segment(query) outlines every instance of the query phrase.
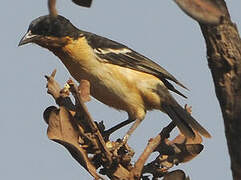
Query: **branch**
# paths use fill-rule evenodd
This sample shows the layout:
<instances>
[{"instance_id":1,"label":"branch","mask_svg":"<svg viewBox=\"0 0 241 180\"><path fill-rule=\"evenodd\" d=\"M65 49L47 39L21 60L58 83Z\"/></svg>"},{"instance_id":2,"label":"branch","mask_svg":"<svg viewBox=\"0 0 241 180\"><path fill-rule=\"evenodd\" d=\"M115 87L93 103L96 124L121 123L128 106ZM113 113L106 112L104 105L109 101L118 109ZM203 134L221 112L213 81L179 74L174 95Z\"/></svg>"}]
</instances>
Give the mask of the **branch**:
<instances>
[{"instance_id":1,"label":"branch","mask_svg":"<svg viewBox=\"0 0 241 180\"><path fill-rule=\"evenodd\" d=\"M214 2L214 0L174 0L179 7L188 15L194 19L201 23L208 24L219 24L223 13Z\"/></svg>"},{"instance_id":2,"label":"branch","mask_svg":"<svg viewBox=\"0 0 241 180\"><path fill-rule=\"evenodd\" d=\"M49 107L44 113L45 120L48 124L48 127L47 134L49 138L50 139L61 144L67 148L70 153L95 179L101 179L101 177L96 173L96 169L92 163L90 161L87 155L87 153L79 144L79 135L78 128L77 124L74 123L73 117L70 113L64 106L60 106L60 109L54 108L53 107L49 109ZM65 97L61 96L60 86L59 85L54 79L55 73L56 75L56 71L55 69L51 75L52 76L44 76L47 78L48 82L47 86L48 88L48 93L52 95L55 99L57 103L57 98L61 98L63 102Z\"/></svg>"},{"instance_id":3,"label":"branch","mask_svg":"<svg viewBox=\"0 0 241 180\"><path fill-rule=\"evenodd\" d=\"M83 101L82 96L87 99L89 99L84 92L86 92L85 86L81 85L80 87L83 92L79 91L77 87L72 80L68 81L69 85L62 89L60 89L60 85L53 79L56 73L55 69L51 75L52 76L45 76L48 82L47 85L48 90L47 92L52 95L56 102L60 106L60 110L52 106L46 109L44 113L44 120L49 124L48 131L48 135L49 139L59 143L68 149L71 155L96 179L101 179L97 172L97 168L101 166L112 171L112 174L107 171L105 172L113 177L120 178L129 176L129 172L120 164L114 165L117 167L113 167L113 163L111 163L115 160L107 147L99 130L97 126L91 117ZM69 95L68 88L69 88L75 99L76 103L73 109L73 104L69 100L70 98L66 95ZM88 158L88 153L96 155L92 158Z\"/></svg>"},{"instance_id":4,"label":"branch","mask_svg":"<svg viewBox=\"0 0 241 180\"><path fill-rule=\"evenodd\" d=\"M237 180L241 179L241 151L240 153L241 145L241 138L240 134L241 130L241 123L240 119L241 115L241 40L236 26L231 20L226 4L224 0L213 0L215 6L222 11L222 17L220 23L215 25L211 25L205 24L197 19L201 28L202 33L205 39L207 50L208 64L211 71L215 87L216 95L219 101L221 108L224 121L225 128L225 132L227 140L228 147L231 160L231 167L233 175L233 179ZM207 10L214 7L208 5L205 9ZM201 7L200 11L204 10ZM198 2L194 0L193 3ZM191 2L192 0L188 0ZM202 1L205 2L206 0Z\"/></svg>"},{"instance_id":5,"label":"branch","mask_svg":"<svg viewBox=\"0 0 241 180\"><path fill-rule=\"evenodd\" d=\"M227 12L222 24L213 27L200 24L201 29L206 42L207 50L207 54L209 66L212 74L215 86L216 94L220 104L224 120L225 130L231 162L231 167L233 175L234 180L237 180L241 179L241 171L240 173L241 165L241 154L239 149L241 148L241 138L240 134L241 130L241 125L240 121L241 113L241 70L241 42L236 25L232 23L226 6L223 0L219 0L224 3L222 8L225 8Z\"/></svg>"},{"instance_id":6,"label":"branch","mask_svg":"<svg viewBox=\"0 0 241 180\"><path fill-rule=\"evenodd\" d=\"M82 121L81 123L89 126L85 129L90 130L86 132L93 134L91 135L95 135L97 140L98 140L98 146L99 146L101 151L104 152L105 158L108 160L109 164L112 164L111 154L107 148L106 147L105 142L96 124L92 118L85 105L82 99L80 92L79 92L77 87L72 80L69 80L68 83L70 86L70 90L74 97L76 101L76 115L77 119L78 119L82 117L85 117L80 120Z\"/></svg>"},{"instance_id":7,"label":"branch","mask_svg":"<svg viewBox=\"0 0 241 180\"><path fill-rule=\"evenodd\" d=\"M164 177L168 174L168 170L174 166L180 163L188 162L194 158L202 151L204 146L201 143L202 139L199 133L194 130L195 135L195 139L187 138L180 133L174 140L170 141L168 140L170 132L175 128L175 123L171 122L167 127L163 128L160 134L155 137L155 138L150 140L147 146L144 151L135 164L133 171L134 171L137 176L141 172L142 174L151 173L156 178L164 176ZM153 151L160 153L155 160L149 163L143 167L143 166L147 159ZM191 107L185 106L187 112L191 113Z\"/></svg>"},{"instance_id":8,"label":"branch","mask_svg":"<svg viewBox=\"0 0 241 180\"><path fill-rule=\"evenodd\" d=\"M176 127L175 123L171 122L167 127L163 129L161 133L159 134L154 138L149 140L148 144L143 152L135 164L133 169L132 171L135 176L140 177L144 164L147 160L151 154L151 153L155 151L159 144L160 145L162 142L162 140L167 138L168 137L169 137L170 132Z\"/></svg>"},{"instance_id":9,"label":"branch","mask_svg":"<svg viewBox=\"0 0 241 180\"><path fill-rule=\"evenodd\" d=\"M56 0L48 0L48 7L50 16L55 17L58 15L56 7Z\"/></svg>"},{"instance_id":10,"label":"branch","mask_svg":"<svg viewBox=\"0 0 241 180\"><path fill-rule=\"evenodd\" d=\"M212 75L215 86L216 95L219 101L221 108L224 121L225 128L225 132L227 140L229 152L231 159L231 166L234 180L241 179L241 171L240 173L241 165L241 154L239 150L241 147L241 138L240 134L241 130L241 125L240 121L241 113L241 70L241 42L236 25L231 22L230 18L227 15L221 24L213 27L200 24L201 29L206 42L208 62Z\"/></svg>"},{"instance_id":11,"label":"branch","mask_svg":"<svg viewBox=\"0 0 241 180\"><path fill-rule=\"evenodd\" d=\"M58 15L58 13L56 7L56 0L48 0L48 7L50 16L55 17L59 16ZM92 3L92 0L73 0L71 1L80 6L81 6L90 8Z\"/></svg>"},{"instance_id":12,"label":"branch","mask_svg":"<svg viewBox=\"0 0 241 180\"><path fill-rule=\"evenodd\" d=\"M100 174L106 175L111 179L128 179L132 180L141 178L150 179L143 174L150 173L155 177L165 177L165 179L173 177L182 177L183 173L177 173L174 171L169 173L168 170L179 163L188 162L203 150L203 146L200 144L202 140L200 135L196 134L197 140L191 140L187 139L181 134L172 141L168 140L171 131L175 128L175 124L172 122L158 134L155 138L151 139L141 155L133 166L131 163L134 152L127 144L120 146L123 143L119 140L112 142L104 138L99 129L102 125L102 129L105 129L103 123L98 124L93 120L84 103L85 102L90 100L90 85L88 81L82 80L79 87L70 79L62 90L54 78L56 73L55 69L50 76L45 76L48 82L47 84L48 92L55 100L55 101L60 107L51 106L44 111L44 119L48 125L47 136L52 140L64 146L78 163L82 166L96 179L103 179ZM159 152L159 156L153 161L145 165L148 158L155 151ZM73 104L69 96L71 92L75 100ZM97 169L100 169L98 174Z\"/></svg>"}]
</instances>

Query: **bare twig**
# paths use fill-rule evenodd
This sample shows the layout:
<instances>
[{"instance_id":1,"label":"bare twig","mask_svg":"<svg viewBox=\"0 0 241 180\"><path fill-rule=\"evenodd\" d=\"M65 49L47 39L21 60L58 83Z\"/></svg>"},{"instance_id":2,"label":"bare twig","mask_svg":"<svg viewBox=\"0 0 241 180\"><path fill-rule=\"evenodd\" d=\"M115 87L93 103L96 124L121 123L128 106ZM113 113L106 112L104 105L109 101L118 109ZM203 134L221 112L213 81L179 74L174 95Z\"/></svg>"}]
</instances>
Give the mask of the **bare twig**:
<instances>
[{"instance_id":1,"label":"bare twig","mask_svg":"<svg viewBox=\"0 0 241 180\"><path fill-rule=\"evenodd\" d=\"M54 80L56 73L56 68L51 74L50 76L45 75L45 79L46 78L48 82L46 86L48 90L47 93L52 95L54 98L55 99L59 98L60 96L60 92L61 88L59 84Z\"/></svg>"},{"instance_id":2,"label":"bare twig","mask_svg":"<svg viewBox=\"0 0 241 180\"><path fill-rule=\"evenodd\" d=\"M134 177L138 177L138 179L141 175L142 170L145 163L148 158L151 154L156 148L160 143L161 141L161 136L160 134L158 135L154 138L149 140L147 147L145 149L135 164L133 169L132 172L134 176Z\"/></svg>"},{"instance_id":3,"label":"bare twig","mask_svg":"<svg viewBox=\"0 0 241 180\"><path fill-rule=\"evenodd\" d=\"M150 140L147 146L144 151L135 164L133 171L133 174L138 177L142 172L142 174L149 173L153 174L154 177L161 177L167 173L168 169L180 163L188 162L199 154L203 149L203 145L201 144L202 140L201 136L195 131L196 138L192 139L186 138L184 135L180 134L173 140L171 141L168 140L169 134L175 126L175 122L171 122L168 126L163 129L160 134L153 139ZM153 161L144 166L147 159L153 151L157 151L161 154ZM191 107L185 106L187 112L191 113Z\"/></svg>"},{"instance_id":4,"label":"bare twig","mask_svg":"<svg viewBox=\"0 0 241 180\"><path fill-rule=\"evenodd\" d=\"M50 16L55 17L58 15L56 7L56 0L48 0L48 7Z\"/></svg>"},{"instance_id":5,"label":"bare twig","mask_svg":"<svg viewBox=\"0 0 241 180\"><path fill-rule=\"evenodd\" d=\"M171 122L168 126L164 128L160 134L159 134L154 138L149 140L148 144L145 149L141 155L138 159L134 166L134 167L131 171L135 178L136 177L140 177L141 175L141 173L145 163L152 152L156 150L156 149L161 143L165 138L169 137L170 132L176 127L174 126L176 126L174 122Z\"/></svg>"},{"instance_id":6,"label":"bare twig","mask_svg":"<svg viewBox=\"0 0 241 180\"><path fill-rule=\"evenodd\" d=\"M97 126L91 116L85 104L84 104L79 91L77 87L72 80L69 80L68 83L70 86L70 90L74 97L75 97L76 103L76 108L77 112L81 112L85 118L82 118L87 122L84 124L88 124L88 125L90 128L90 133L94 134L97 138L99 146L100 147L102 152L105 154L105 158L107 159L110 164L112 164L112 160L111 156L112 156L108 149L107 150L105 142Z\"/></svg>"},{"instance_id":7,"label":"bare twig","mask_svg":"<svg viewBox=\"0 0 241 180\"><path fill-rule=\"evenodd\" d=\"M58 15L58 12L56 8L56 0L48 0L48 7L50 16L55 17L59 16ZM89 8L91 6L92 2L92 0L73 0L71 1L80 6L87 7Z\"/></svg>"},{"instance_id":8,"label":"bare twig","mask_svg":"<svg viewBox=\"0 0 241 180\"><path fill-rule=\"evenodd\" d=\"M56 102L59 106L64 106L70 110L75 110L75 108L73 104L68 96L69 94L66 90L66 88L65 87L62 91L59 84L54 78L56 74L56 68L51 74L50 76L45 75L45 77L47 80L47 84L46 86L48 90L47 91L48 94L52 95Z\"/></svg>"}]
</instances>

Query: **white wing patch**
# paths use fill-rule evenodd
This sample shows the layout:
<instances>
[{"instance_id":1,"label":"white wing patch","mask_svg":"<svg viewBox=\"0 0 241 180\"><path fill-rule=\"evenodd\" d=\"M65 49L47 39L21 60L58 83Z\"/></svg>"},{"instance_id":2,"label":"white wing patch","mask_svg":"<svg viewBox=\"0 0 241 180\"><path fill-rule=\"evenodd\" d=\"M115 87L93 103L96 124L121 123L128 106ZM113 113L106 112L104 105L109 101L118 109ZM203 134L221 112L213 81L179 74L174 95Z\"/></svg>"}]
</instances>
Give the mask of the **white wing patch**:
<instances>
[{"instance_id":1,"label":"white wing patch","mask_svg":"<svg viewBox=\"0 0 241 180\"><path fill-rule=\"evenodd\" d=\"M98 54L106 54L110 53L121 54L131 53L132 51L131 50L126 48L117 49L105 48L107 49L96 48L98 49L94 49L94 52Z\"/></svg>"}]
</instances>

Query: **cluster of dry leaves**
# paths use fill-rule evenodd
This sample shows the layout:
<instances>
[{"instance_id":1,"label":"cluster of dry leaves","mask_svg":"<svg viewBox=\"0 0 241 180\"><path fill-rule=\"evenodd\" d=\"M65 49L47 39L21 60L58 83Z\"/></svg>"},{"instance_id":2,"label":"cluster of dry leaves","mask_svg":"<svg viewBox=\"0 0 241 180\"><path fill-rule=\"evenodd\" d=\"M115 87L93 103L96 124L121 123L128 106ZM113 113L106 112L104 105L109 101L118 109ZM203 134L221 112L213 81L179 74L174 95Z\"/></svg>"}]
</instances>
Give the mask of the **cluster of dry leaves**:
<instances>
[{"instance_id":1,"label":"cluster of dry leaves","mask_svg":"<svg viewBox=\"0 0 241 180\"><path fill-rule=\"evenodd\" d=\"M195 140L187 139L182 135L178 135L173 141L168 140L169 134L175 126L175 124L171 123L166 127L154 138L150 139L146 147L143 152L135 163L132 163L132 159L134 152L127 144L120 146L122 140L111 141L104 133L105 128L103 122L98 123L93 120L84 103L90 100L90 86L89 82L85 80L81 81L79 87L70 79L64 87L65 88L61 88L54 78L56 70L49 76L46 75L48 92L55 100L58 107L52 106L48 107L44 113L44 118L48 126L47 134L50 139L64 146L79 164L85 168L95 179L104 179L103 175L107 176L111 179L140 179L138 178L149 179L151 174L153 178L164 177L164 179L169 179L173 176L186 178L184 172L180 170L174 171L169 173L168 170L174 166L192 159L201 152L203 148L201 135L197 134ZM146 164L147 158L154 152L158 152L160 154L152 161ZM75 103L71 101L70 94L74 97ZM191 114L191 109L186 107L186 108Z\"/></svg>"}]
</instances>

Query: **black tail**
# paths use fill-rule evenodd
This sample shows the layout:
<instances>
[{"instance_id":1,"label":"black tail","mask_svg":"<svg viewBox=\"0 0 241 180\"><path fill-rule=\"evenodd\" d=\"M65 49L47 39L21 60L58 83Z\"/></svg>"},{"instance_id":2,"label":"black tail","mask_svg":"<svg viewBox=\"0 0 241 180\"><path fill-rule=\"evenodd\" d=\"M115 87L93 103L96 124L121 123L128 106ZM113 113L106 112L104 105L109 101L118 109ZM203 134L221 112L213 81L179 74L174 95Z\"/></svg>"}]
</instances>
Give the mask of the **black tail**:
<instances>
[{"instance_id":1,"label":"black tail","mask_svg":"<svg viewBox=\"0 0 241 180\"><path fill-rule=\"evenodd\" d=\"M195 137L195 135L193 131L194 130L198 132L202 135L207 138L210 138L211 136L206 129L199 124L188 112L177 103L174 99L170 98L171 100L171 102L161 104L163 109L168 115L176 124L179 129L186 137L193 138Z\"/></svg>"}]
</instances>

